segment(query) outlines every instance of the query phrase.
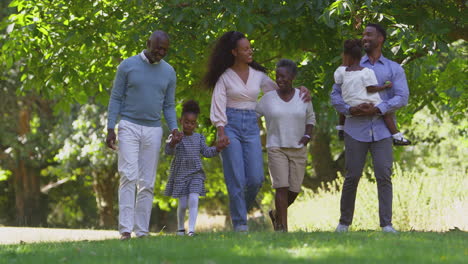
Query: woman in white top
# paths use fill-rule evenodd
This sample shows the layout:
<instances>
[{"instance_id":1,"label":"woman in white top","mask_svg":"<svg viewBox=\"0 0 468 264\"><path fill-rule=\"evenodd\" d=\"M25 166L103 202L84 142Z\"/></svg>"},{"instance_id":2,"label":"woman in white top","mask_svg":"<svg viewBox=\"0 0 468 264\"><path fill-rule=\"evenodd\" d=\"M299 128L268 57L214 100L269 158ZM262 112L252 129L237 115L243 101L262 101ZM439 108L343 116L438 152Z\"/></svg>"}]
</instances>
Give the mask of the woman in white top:
<instances>
[{"instance_id":1,"label":"woman in white top","mask_svg":"<svg viewBox=\"0 0 468 264\"><path fill-rule=\"evenodd\" d=\"M298 90L293 88L292 84L297 72L297 66L292 60L282 59L277 63L276 76L276 82L279 87L278 90L266 93L261 99L257 105L256 110L260 116L265 116L267 132L268 165L272 182L272 187L276 190L275 199L275 211L271 210L269 214L276 231L282 231L287 232L288 228L287 221L287 209L295 200L301 189L305 171L307 158L307 150L306 146L310 141L315 123L315 116L311 102L304 102L300 99Z\"/></svg>"},{"instance_id":2,"label":"woman in white top","mask_svg":"<svg viewBox=\"0 0 468 264\"><path fill-rule=\"evenodd\" d=\"M255 108L260 91L267 92L277 89L276 85L266 74L266 69L252 59L253 52L248 39L241 32L231 31L226 33L218 40L212 52L209 62L208 71L204 79L204 83L213 90L210 118L217 129L217 136L218 144L229 146L222 151L222 158L225 181L228 190L230 202L230 214L234 230L243 232L248 231L247 220L247 212L253 204L264 179L263 158ZM301 92L306 100L310 100L310 94L304 86Z\"/></svg>"}]
</instances>

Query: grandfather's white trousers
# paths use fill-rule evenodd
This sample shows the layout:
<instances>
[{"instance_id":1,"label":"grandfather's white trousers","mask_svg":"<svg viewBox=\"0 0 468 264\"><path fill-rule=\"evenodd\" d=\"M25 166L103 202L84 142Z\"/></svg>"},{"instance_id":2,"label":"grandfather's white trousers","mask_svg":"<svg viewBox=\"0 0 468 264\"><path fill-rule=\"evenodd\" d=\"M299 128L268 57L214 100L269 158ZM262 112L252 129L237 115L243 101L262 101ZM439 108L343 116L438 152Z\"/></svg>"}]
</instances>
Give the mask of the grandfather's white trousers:
<instances>
[{"instance_id":1,"label":"grandfather's white trousers","mask_svg":"<svg viewBox=\"0 0 468 264\"><path fill-rule=\"evenodd\" d=\"M119 233L135 231L136 236L143 236L148 234L149 230L149 224L152 206L154 187L162 136L162 127L150 127L138 125L122 119L119 123L118 132L119 147L118 170L120 175L119 198Z\"/></svg>"}]
</instances>

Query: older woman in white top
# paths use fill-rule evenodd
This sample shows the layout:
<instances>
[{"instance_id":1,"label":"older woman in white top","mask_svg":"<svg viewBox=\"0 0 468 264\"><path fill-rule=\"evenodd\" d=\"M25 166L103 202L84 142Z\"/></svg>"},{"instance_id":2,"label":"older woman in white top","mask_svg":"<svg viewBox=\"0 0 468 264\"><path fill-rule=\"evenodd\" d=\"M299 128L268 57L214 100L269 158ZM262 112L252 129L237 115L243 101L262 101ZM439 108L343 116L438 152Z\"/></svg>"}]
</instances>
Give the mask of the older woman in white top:
<instances>
[{"instance_id":1,"label":"older woman in white top","mask_svg":"<svg viewBox=\"0 0 468 264\"><path fill-rule=\"evenodd\" d=\"M279 89L265 94L257 105L256 110L259 116L265 116L267 131L268 166L272 183L272 187L276 190L275 199L275 211L271 210L269 214L276 231L288 232L287 215L287 209L293 203L300 192L305 172L307 157L307 150L306 146L311 139L313 127L315 124L315 116L311 102L304 102L300 99L298 90L293 88L292 84L297 72L297 66L292 60L282 59L277 64L276 75L276 79Z\"/></svg>"},{"instance_id":2,"label":"older woman in white top","mask_svg":"<svg viewBox=\"0 0 468 264\"><path fill-rule=\"evenodd\" d=\"M266 69L259 64L253 61L253 52L247 38L241 32L231 31L224 34L218 41L212 52L207 73L204 79L205 84L209 87L214 87L212 99L210 118L217 129L217 139L219 144L229 145L222 153L223 170L230 200L230 214L234 230L243 232L248 231L247 220L247 211L253 204L264 179L263 158L255 109L258 96L260 91L267 92L277 89L276 85L266 74ZM305 100L310 100L310 95L307 89L303 87L301 93L306 93Z\"/></svg>"}]
</instances>

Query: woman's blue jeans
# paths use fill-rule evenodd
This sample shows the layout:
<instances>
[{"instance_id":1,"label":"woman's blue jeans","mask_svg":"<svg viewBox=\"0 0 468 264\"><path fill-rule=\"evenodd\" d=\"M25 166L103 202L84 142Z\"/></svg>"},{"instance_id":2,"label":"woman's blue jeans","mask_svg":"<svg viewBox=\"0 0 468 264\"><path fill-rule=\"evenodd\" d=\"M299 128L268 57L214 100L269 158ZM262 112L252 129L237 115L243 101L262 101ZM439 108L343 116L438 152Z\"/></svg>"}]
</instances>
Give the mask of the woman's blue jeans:
<instances>
[{"instance_id":1,"label":"woman's blue jeans","mask_svg":"<svg viewBox=\"0 0 468 264\"><path fill-rule=\"evenodd\" d=\"M225 134L229 137L230 145L222 151L222 158L225 181L228 190L230 202L230 211L233 227L235 231L248 231L247 220L247 215L248 211L253 204L264 179L263 158L259 131L256 114L255 110L246 110L227 108L226 111L228 123L225 127Z\"/></svg>"}]
</instances>

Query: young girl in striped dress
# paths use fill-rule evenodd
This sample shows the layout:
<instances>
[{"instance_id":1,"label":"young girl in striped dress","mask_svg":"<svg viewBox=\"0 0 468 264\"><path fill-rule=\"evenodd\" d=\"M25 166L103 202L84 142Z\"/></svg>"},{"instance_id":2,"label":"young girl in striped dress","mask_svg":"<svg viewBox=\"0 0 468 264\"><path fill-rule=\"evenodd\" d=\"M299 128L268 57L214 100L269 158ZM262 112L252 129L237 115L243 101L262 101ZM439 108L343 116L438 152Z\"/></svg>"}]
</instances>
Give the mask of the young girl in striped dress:
<instances>
[{"instance_id":1,"label":"young girl in striped dress","mask_svg":"<svg viewBox=\"0 0 468 264\"><path fill-rule=\"evenodd\" d=\"M164 195L179 199L177 212L178 228L177 235L185 235L185 230L184 226L186 209L189 208L189 223L188 236L195 236L195 227L198 210L198 204L199 196L204 196L206 192L204 183L205 179L205 174L202 168L202 164L200 154L208 158L216 156L225 146L220 145L209 147L206 145L204 136L198 133L193 133L197 125L197 118L200 111L198 103L192 99L183 104L183 108L180 120L184 136L178 141L170 136L164 152L168 155L174 155L171 165L170 172L170 177L167 183Z\"/></svg>"}]
</instances>

